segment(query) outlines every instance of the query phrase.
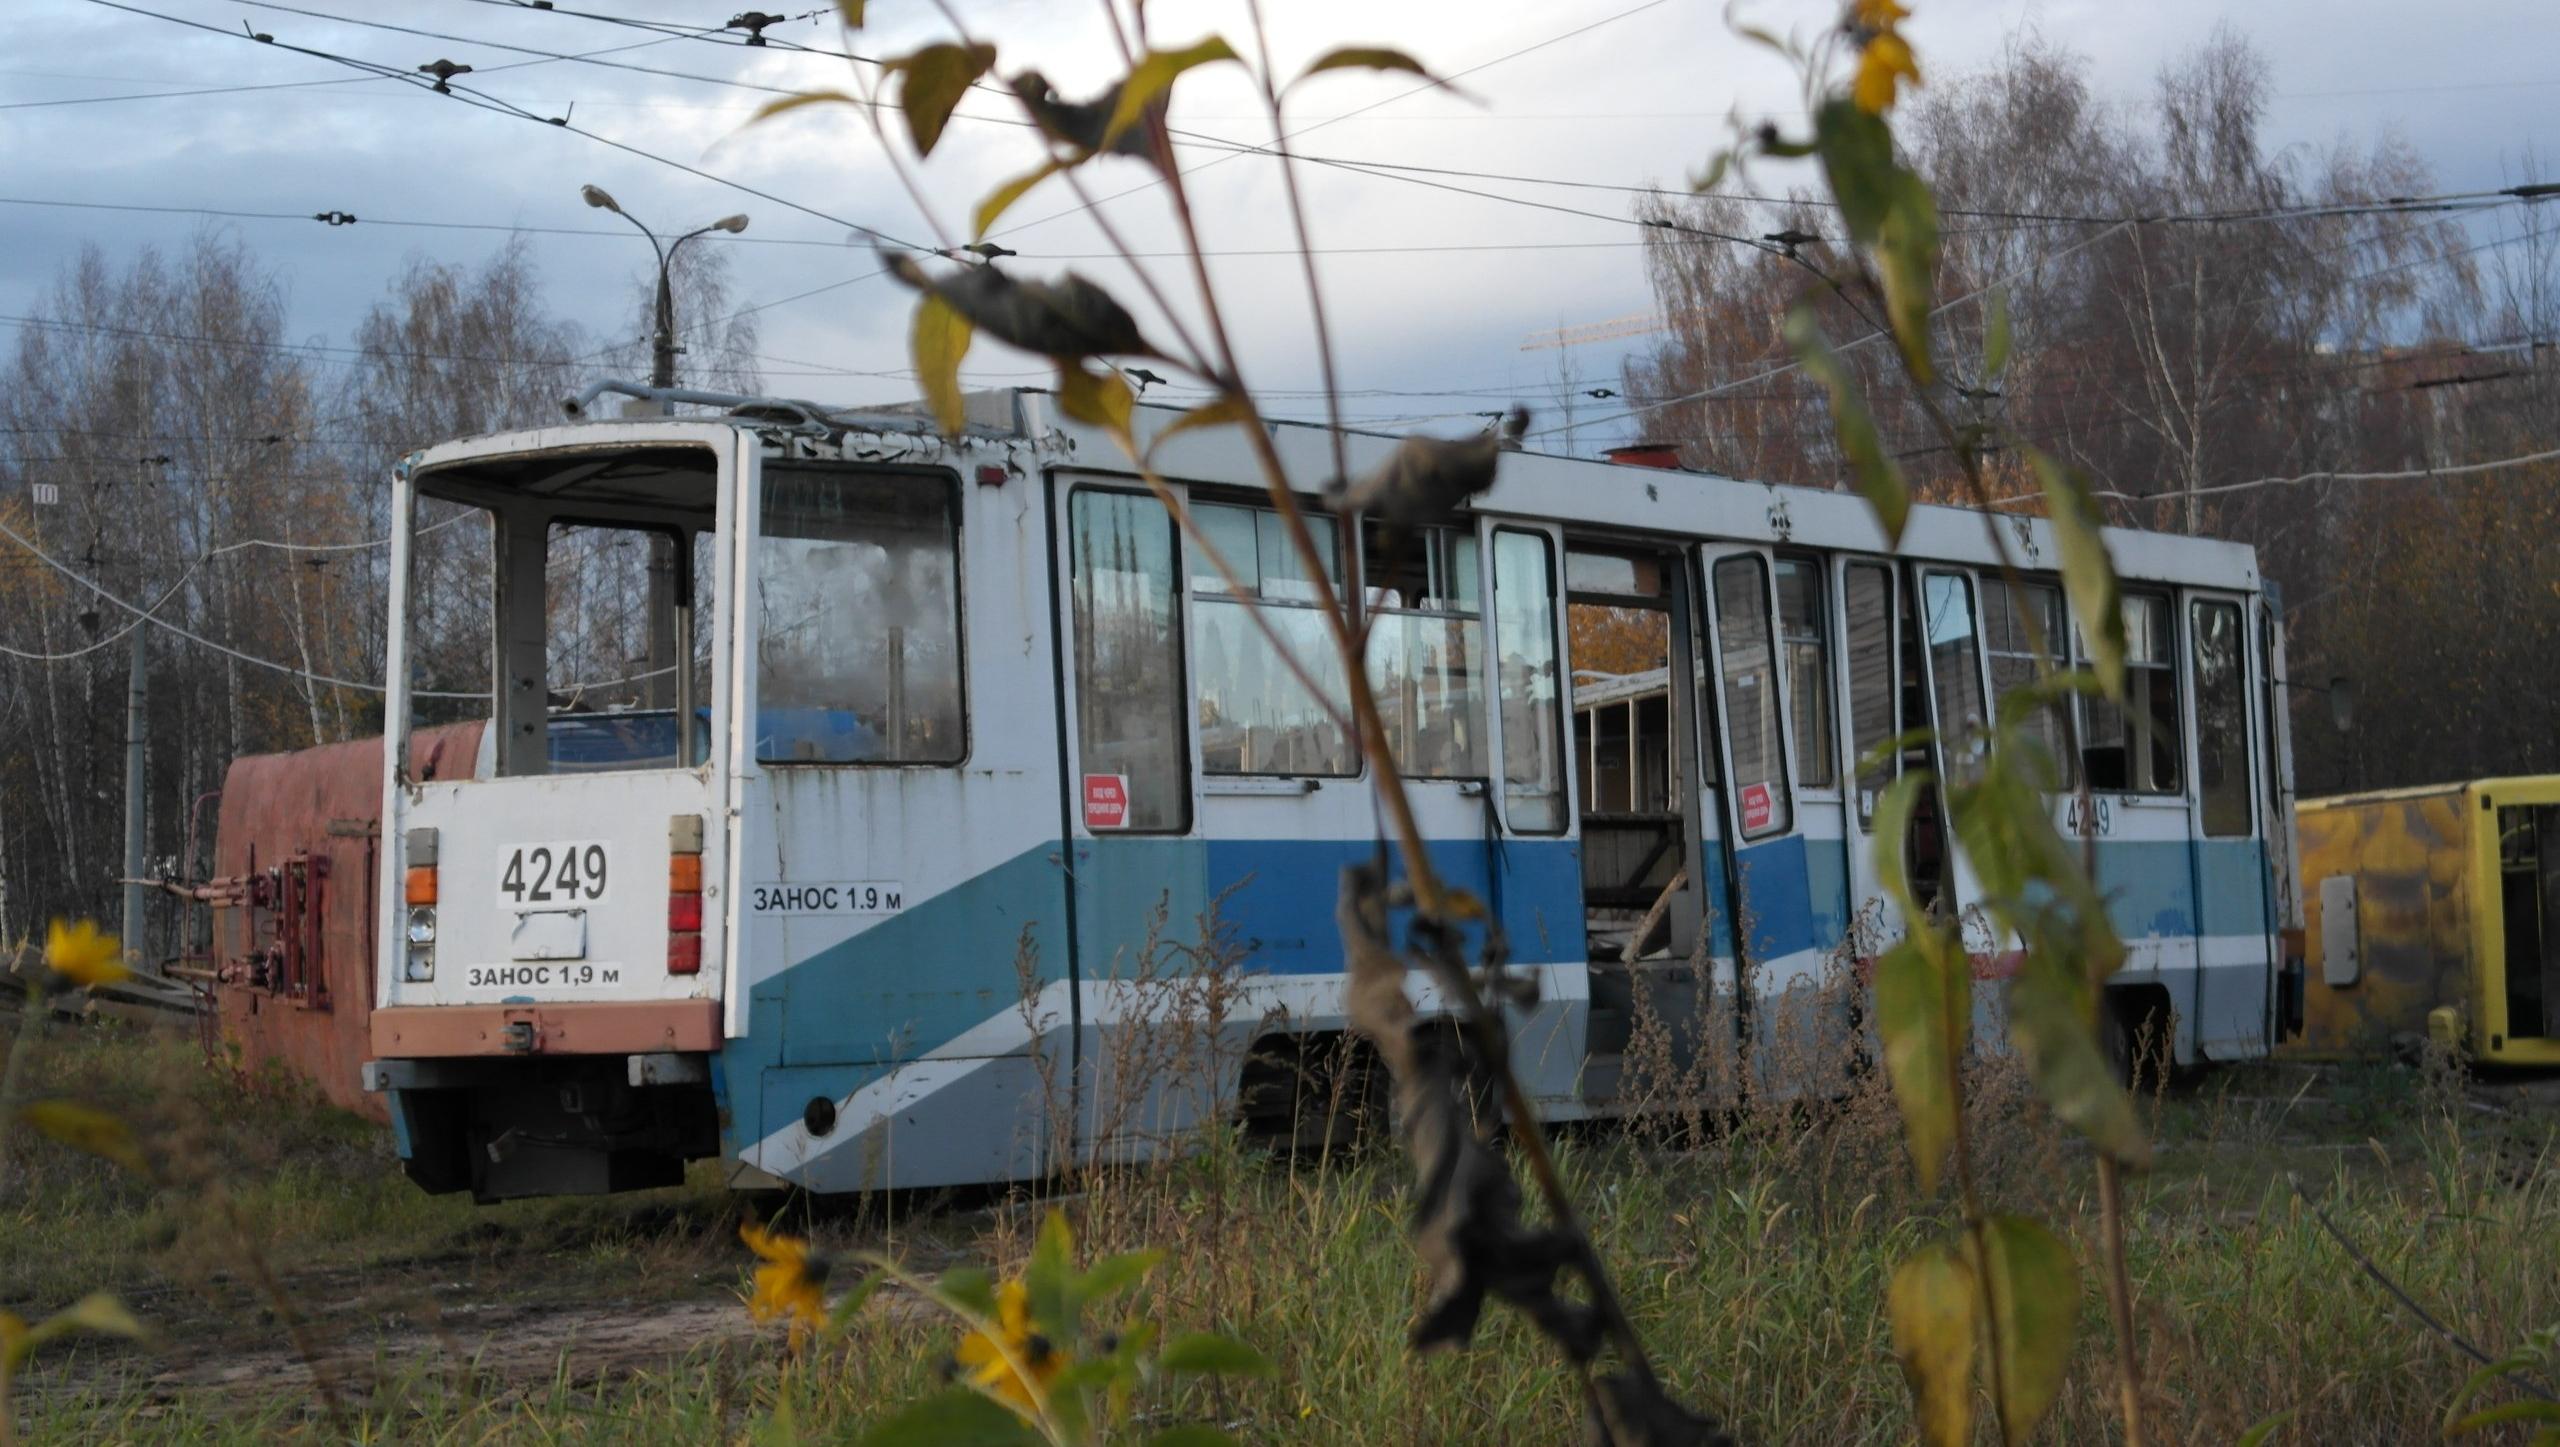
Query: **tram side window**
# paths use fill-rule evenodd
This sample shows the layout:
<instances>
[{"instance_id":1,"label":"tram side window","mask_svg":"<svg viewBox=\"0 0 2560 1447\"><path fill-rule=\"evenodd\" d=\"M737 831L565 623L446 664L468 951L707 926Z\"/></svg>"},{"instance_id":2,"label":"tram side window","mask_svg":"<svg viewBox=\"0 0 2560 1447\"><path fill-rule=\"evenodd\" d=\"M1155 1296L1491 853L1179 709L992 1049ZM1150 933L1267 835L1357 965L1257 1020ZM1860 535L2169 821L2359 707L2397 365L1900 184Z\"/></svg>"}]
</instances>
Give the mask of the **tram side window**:
<instances>
[{"instance_id":1,"label":"tram side window","mask_svg":"<svg viewBox=\"0 0 2560 1447\"><path fill-rule=\"evenodd\" d=\"M1944 767L1954 782L1967 782L1979 772L1984 750L1987 713L1976 649L1977 632L1969 580L1958 573L1932 572L1925 575L1922 587L1922 609L1929 659L1936 728Z\"/></svg>"},{"instance_id":2,"label":"tram side window","mask_svg":"<svg viewBox=\"0 0 2560 1447\"><path fill-rule=\"evenodd\" d=\"M1554 587L1551 544L1543 535L1506 529L1495 532L1493 605L1497 632L1496 691L1501 702L1506 816L1518 833L1560 833L1566 828Z\"/></svg>"},{"instance_id":3,"label":"tram side window","mask_svg":"<svg viewBox=\"0 0 2560 1447\"><path fill-rule=\"evenodd\" d=\"M1767 582L1760 558L1741 555L1720 560L1713 569L1724 724L1728 732L1734 789L1744 838L1784 832L1790 825L1790 803L1786 780Z\"/></svg>"},{"instance_id":4,"label":"tram side window","mask_svg":"<svg viewBox=\"0 0 2560 1447\"><path fill-rule=\"evenodd\" d=\"M1859 760L1870 759L1898 732L1896 700L1899 684L1894 652L1895 594L1889 569L1860 563L1844 570L1844 607L1849 678L1848 701L1852 746ZM1895 775L1896 759L1888 754L1870 764L1857 780L1859 818L1869 820Z\"/></svg>"},{"instance_id":5,"label":"tram side window","mask_svg":"<svg viewBox=\"0 0 2560 1447\"><path fill-rule=\"evenodd\" d=\"M1153 496L1086 489L1075 492L1070 505L1073 636L1080 774L1087 778L1116 776L1125 788L1124 832L1181 832L1189 826L1190 796L1180 599L1173 523Z\"/></svg>"},{"instance_id":6,"label":"tram side window","mask_svg":"<svg viewBox=\"0 0 2560 1447\"><path fill-rule=\"evenodd\" d=\"M947 476L779 466L766 470L754 579L757 631L756 758L767 763L874 764L956 763L966 754L957 559L958 526L953 483Z\"/></svg>"},{"instance_id":7,"label":"tram side window","mask_svg":"<svg viewBox=\"0 0 2560 1447\"><path fill-rule=\"evenodd\" d=\"M2126 704L2095 696L2084 697L2083 763L2091 789L2140 794L2175 794L2181 790L2180 744L2183 728L2178 699L2177 663L2173 650L2172 612L2165 596L2127 593L2121 603L2127 641Z\"/></svg>"},{"instance_id":8,"label":"tram side window","mask_svg":"<svg viewBox=\"0 0 2560 1447\"><path fill-rule=\"evenodd\" d=\"M1348 694L1339 659L1320 611L1318 582L1307 575L1276 510L1242 505L1197 502L1191 509L1195 524L1234 574L1232 581L1197 547L1191 565L1193 646L1202 771L1214 775L1348 776L1356 770L1351 739L1276 651L1265 624L1309 672L1326 699L1338 705ZM1337 574L1332 529L1322 519L1309 519L1327 574Z\"/></svg>"},{"instance_id":9,"label":"tram side window","mask_svg":"<svg viewBox=\"0 0 2560 1447\"><path fill-rule=\"evenodd\" d=\"M2066 639L2066 613L2060 588L2043 582L2021 582L2014 586L2002 580L1985 581L1981 603L1984 641L1995 707L2018 691L2032 686L2048 671ZM2046 704L2024 723L2024 732L2042 747L2048 772L2045 787L2056 792L2074 784L2067 704Z\"/></svg>"},{"instance_id":10,"label":"tram side window","mask_svg":"<svg viewBox=\"0 0 2560 1447\"><path fill-rule=\"evenodd\" d=\"M2244 647L2239 607L2229 602L2201 601L2192 606L2191 625L2197 732L2196 769L2203 833L2209 837L2247 836L2253 826Z\"/></svg>"},{"instance_id":11,"label":"tram side window","mask_svg":"<svg viewBox=\"0 0 2560 1447\"><path fill-rule=\"evenodd\" d=\"M1365 532L1364 593L1372 615L1366 660L1387 738L1400 772L1410 778L1482 778L1486 774L1480 670L1483 647L1477 545L1473 532L1446 527L1394 528L1372 523Z\"/></svg>"},{"instance_id":12,"label":"tram side window","mask_svg":"<svg viewBox=\"0 0 2560 1447\"><path fill-rule=\"evenodd\" d=\"M1831 789L1837 784L1836 750L1831 687L1830 648L1820 564L1811 559L1779 558L1775 563L1779 631L1786 670L1787 693L1799 784L1808 789Z\"/></svg>"}]
</instances>

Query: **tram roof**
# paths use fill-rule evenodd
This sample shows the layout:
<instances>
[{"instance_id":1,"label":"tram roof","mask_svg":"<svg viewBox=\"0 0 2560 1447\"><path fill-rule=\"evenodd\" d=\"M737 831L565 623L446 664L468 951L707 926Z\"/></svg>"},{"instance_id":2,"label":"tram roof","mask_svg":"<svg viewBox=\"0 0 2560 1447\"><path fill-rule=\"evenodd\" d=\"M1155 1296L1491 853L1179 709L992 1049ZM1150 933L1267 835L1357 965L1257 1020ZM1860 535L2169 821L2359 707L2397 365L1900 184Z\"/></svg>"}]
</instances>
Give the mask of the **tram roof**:
<instances>
[{"instance_id":1,"label":"tram roof","mask_svg":"<svg viewBox=\"0 0 2560 1447\"><path fill-rule=\"evenodd\" d=\"M2032 572L2058 569L2061 545L2050 523L2040 517L1937 504L1914 505L1898 547L1891 547L1866 500L1846 487L1822 488L1522 450L1506 455L1494 486L1471 504L1476 512L1529 524L1561 523L1575 535L1669 542L1701 539L1826 549L1994 567L2008 555ZM900 462L956 462L971 449L998 452L1010 470L1040 467L1104 477L1133 478L1135 470L1107 432L1066 417L1045 390L1024 388L968 394L964 435L955 442L940 437L921 403L852 409L789 401L759 401L725 415L592 421L451 443L412 455L413 469L501 452L714 436L724 429L755 431L789 454ZM2105 534L2120 574L2130 580L2256 591L2261 582L2253 548L2238 542L2110 527ZM1230 427L1200 428L1163 438L1185 407L1141 402L1133 421L1139 444L1167 479L1199 484L1259 485L1261 473L1252 448ZM1311 495L1335 474L1334 441L1321 422L1269 422L1272 443L1289 475ZM1357 476L1382 463L1404 435L1344 428L1341 453Z\"/></svg>"}]
</instances>

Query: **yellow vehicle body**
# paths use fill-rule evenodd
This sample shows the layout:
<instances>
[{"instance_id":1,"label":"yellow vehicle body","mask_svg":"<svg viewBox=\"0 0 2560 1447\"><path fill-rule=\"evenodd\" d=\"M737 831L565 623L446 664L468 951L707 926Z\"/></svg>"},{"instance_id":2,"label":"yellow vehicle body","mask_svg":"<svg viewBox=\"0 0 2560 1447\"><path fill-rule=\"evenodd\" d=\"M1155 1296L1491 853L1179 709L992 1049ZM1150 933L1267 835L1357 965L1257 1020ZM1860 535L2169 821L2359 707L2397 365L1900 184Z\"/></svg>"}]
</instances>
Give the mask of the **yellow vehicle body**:
<instances>
[{"instance_id":1,"label":"yellow vehicle body","mask_svg":"<svg viewBox=\"0 0 2560 1447\"><path fill-rule=\"evenodd\" d=\"M2305 920L2300 1029L2280 1047L2283 1053L2313 1057L2366 1056L2404 1048L2430 1037L2476 1062L2523 1066L2560 1065L2560 776L2484 780L2304 801L2296 818Z\"/></svg>"}]
</instances>

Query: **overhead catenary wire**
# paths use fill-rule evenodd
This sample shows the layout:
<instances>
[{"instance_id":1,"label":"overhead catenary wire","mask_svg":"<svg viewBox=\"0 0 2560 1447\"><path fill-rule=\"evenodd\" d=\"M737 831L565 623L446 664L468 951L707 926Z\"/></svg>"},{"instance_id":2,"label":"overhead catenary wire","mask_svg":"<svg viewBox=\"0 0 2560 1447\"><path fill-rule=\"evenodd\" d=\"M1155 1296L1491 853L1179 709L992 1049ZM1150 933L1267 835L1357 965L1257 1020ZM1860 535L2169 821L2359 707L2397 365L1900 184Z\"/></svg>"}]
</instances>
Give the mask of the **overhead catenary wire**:
<instances>
[{"instance_id":1,"label":"overhead catenary wire","mask_svg":"<svg viewBox=\"0 0 2560 1447\"><path fill-rule=\"evenodd\" d=\"M304 669L236 649L157 616L153 610L127 600L49 555L6 523L0 521L0 536L18 545L39 562L127 614L182 639L251 666L322 685L375 693L387 692L384 684L344 678ZM615 679L563 684L560 691L596 691L632 684L675 672L681 665L671 666ZM491 693L411 690L412 697L463 700L486 700Z\"/></svg>"},{"instance_id":2,"label":"overhead catenary wire","mask_svg":"<svg viewBox=\"0 0 2560 1447\"><path fill-rule=\"evenodd\" d=\"M270 40L115 0L87 0L93 4L215 34L265 45L394 79L489 110L562 131L863 234L908 250L932 250L884 230L834 214L789 198L573 124L567 118L544 116L490 95L476 87L454 83L449 77L429 84L429 77L338 53Z\"/></svg>"}]
</instances>

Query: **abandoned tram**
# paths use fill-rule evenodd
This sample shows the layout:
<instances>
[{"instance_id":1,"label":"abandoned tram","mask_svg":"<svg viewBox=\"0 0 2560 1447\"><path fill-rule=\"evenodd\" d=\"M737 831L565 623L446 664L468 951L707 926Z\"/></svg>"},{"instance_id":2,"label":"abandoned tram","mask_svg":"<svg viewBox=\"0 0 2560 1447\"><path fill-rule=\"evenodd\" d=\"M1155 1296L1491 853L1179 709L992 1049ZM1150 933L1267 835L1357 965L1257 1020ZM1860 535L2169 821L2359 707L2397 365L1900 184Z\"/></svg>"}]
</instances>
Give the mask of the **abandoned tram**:
<instances>
[{"instance_id":1,"label":"abandoned tram","mask_svg":"<svg viewBox=\"0 0 2560 1447\"><path fill-rule=\"evenodd\" d=\"M1339 669L1242 438L1214 428L1168 438L1155 462L1238 576L1210 569L1108 438L1024 392L973 396L965 437L946 441L923 418L747 401L725 417L600 420L455 442L411 456L395 477L387 740L241 762L223 803L225 867L283 881L230 910L228 947L273 959L221 991L226 1030L389 1118L415 1181L488 1199L656 1186L715 1156L734 1183L832 1192L1033 1178L1065 1160L1143 1153L1210 1115L1260 1107L1247 1061L1314 1058L1346 1030L1332 907L1341 866L1373 849L1373 806L1349 741L1279 659L1254 607L1325 682ZM1490 490L1443 527L1359 529L1372 673L1418 816L1441 868L1488 901L1537 994L1515 1034L1521 1077L1551 1119L1626 1110L1631 1038L1649 1010L1696 1078L1776 1090L1784 1039L1850 1051L1858 970L1899 928L1874 874L1873 813L1895 767L1969 768L1968 756L1858 762L1909 728L1960 739L2037 671L2023 610L2055 641L2073 635L2045 523L1998 521L2030 581L2010 589L1981 514L1923 506L1894 552L1855 495L1515 451ZM2294 903L2281 635L2247 546L2117 530L2132 678L2124 708L2089 698L2039 724L2068 775L2055 821L2088 838L2131 959L2107 990L2111 1029L2167 1022L2181 1063L2267 1053ZM1183 983L1212 968L1233 977L1197 1024L1198 1087L1143 1077L1143 1027L1207 998ZM1906 851L1921 899L1973 919L1977 885L1934 808L1922 808ZM1273 428L1293 478L1331 474L1324 429ZM1354 473L1376 465L1397 439L1350 435ZM2014 961L1982 925L1972 946L1986 978ZM289 787L311 800L298 823L252 804ZM1140 408L1140 443L1178 414Z\"/></svg>"}]
</instances>

